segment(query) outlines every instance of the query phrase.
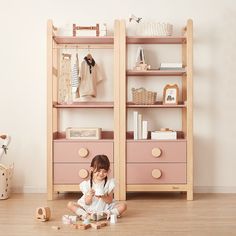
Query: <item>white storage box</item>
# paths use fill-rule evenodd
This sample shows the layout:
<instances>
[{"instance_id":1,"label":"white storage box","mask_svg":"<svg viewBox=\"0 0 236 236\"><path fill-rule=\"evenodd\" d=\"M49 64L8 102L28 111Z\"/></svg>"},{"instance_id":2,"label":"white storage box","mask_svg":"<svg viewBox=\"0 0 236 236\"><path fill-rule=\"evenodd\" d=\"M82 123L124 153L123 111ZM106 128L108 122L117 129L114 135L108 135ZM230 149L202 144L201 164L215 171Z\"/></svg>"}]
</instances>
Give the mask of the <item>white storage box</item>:
<instances>
[{"instance_id":1,"label":"white storage box","mask_svg":"<svg viewBox=\"0 0 236 236\"><path fill-rule=\"evenodd\" d=\"M14 165L12 165L9 167L3 166L5 165L0 164L0 199L5 199L9 198L11 189L12 176L13 176Z\"/></svg>"},{"instance_id":2,"label":"white storage box","mask_svg":"<svg viewBox=\"0 0 236 236\"><path fill-rule=\"evenodd\" d=\"M155 131L151 132L151 139L156 140L176 140L177 138L177 132L175 131Z\"/></svg>"},{"instance_id":3,"label":"white storage box","mask_svg":"<svg viewBox=\"0 0 236 236\"><path fill-rule=\"evenodd\" d=\"M82 128L76 127L68 127L66 130L66 138L69 139L89 139L93 140L94 139L96 140L101 139L101 128L90 128L80 127Z\"/></svg>"}]
</instances>

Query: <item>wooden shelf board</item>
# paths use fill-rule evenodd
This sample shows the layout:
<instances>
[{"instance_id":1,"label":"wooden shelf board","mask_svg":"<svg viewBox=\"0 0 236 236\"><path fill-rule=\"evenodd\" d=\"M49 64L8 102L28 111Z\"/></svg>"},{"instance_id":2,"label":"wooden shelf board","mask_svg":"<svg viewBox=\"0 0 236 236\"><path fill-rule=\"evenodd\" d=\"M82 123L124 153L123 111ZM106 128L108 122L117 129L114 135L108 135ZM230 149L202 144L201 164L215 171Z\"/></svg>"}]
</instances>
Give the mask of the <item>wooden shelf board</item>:
<instances>
[{"instance_id":1,"label":"wooden shelf board","mask_svg":"<svg viewBox=\"0 0 236 236\"><path fill-rule=\"evenodd\" d=\"M186 37L184 36L178 36L180 37L172 36L149 36L151 37L147 36L130 36L126 37L126 43L129 44L181 44L186 43Z\"/></svg>"},{"instance_id":2,"label":"wooden shelf board","mask_svg":"<svg viewBox=\"0 0 236 236\"><path fill-rule=\"evenodd\" d=\"M183 68L183 70L152 70L142 71L128 70L126 71L126 75L129 76L182 76L186 74L186 72Z\"/></svg>"},{"instance_id":3,"label":"wooden shelf board","mask_svg":"<svg viewBox=\"0 0 236 236\"><path fill-rule=\"evenodd\" d=\"M130 142L168 142L166 141L171 142L185 142L188 140L184 139L179 139L179 138L175 140L167 140L169 139L164 140L160 140L146 139L145 140L143 139L136 140L132 139L128 139L125 141Z\"/></svg>"},{"instance_id":4,"label":"wooden shelf board","mask_svg":"<svg viewBox=\"0 0 236 236\"><path fill-rule=\"evenodd\" d=\"M54 39L57 44L113 44L114 42L114 37L112 36L97 36L99 37L93 36L82 36L78 37L68 36L53 36Z\"/></svg>"},{"instance_id":5,"label":"wooden shelf board","mask_svg":"<svg viewBox=\"0 0 236 236\"><path fill-rule=\"evenodd\" d=\"M129 108L184 108L186 107L186 103L184 102L179 102L179 104L175 105L168 104L164 104L161 102L156 102L155 104L147 105L134 104L133 102L127 102L126 107Z\"/></svg>"},{"instance_id":6,"label":"wooden shelf board","mask_svg":"<svg viewBox=\"0 0 236 236\"><path fill-rule=\"evenodd\" d=\"M57 142L102 142L100 141L105 142L112 142L115 140L111 139L97 139L99 140L93 139L73 139L59 138L60 139L55 139L52 141Z\"/></svg>"},{"instance_id":7,"label":"wooden shelf board","mask_svg":"<svg viewBox=\"0 0 236 236\"><path fill-rule=\"evenodd\" d=\"M75 102L71 104L62 104L54 103L53 106L55 108L112 108L114 107L114 103L112 102Z\"/></svg>"},{"instance_id":8,"label":"wooden shelf board","mask_svg":"<svg viewBox=\"0 0 236 236\"><path fill-rule=\"evenodd\" d=\"M183 131L177 131L177 139L175 140L155 140L151 139L151 131L148 131L147 139L144 139L134 140L134 132L132 131L126 131L126 141L129 142L158 142L156 141L161 142L159 141L163 142L168 141L178 142L183 141L181 142L186 142L187 140L185 136Z\"/></svg>"}]
</instances>

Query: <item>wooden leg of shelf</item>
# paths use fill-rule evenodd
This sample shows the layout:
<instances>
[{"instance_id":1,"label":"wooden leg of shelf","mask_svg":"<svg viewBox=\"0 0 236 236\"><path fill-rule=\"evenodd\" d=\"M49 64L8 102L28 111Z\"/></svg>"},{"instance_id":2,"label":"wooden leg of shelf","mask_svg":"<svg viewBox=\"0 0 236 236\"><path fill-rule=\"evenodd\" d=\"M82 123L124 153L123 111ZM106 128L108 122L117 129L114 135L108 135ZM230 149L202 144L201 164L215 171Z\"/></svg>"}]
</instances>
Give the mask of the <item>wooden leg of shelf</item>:
<instances>
[{"instance_id":1,"label":"wooden leg of shelf","mask_svg":"<svg viewBox=\"0 0 236 236\"><path fill-rule=\"evenodd\" d=\"M126 193L124 194L119 194L116 190L114 194L114 199L117 201L125 201L126 199Z\"/></svg>"},{"instance_id":2,"label":"wooden leg of shelf","mask_svg":"<svg viewBox=\"0 0 236 236\"><path fill-rule=\"evenodd\" d=\"M53 200L53 191L52 190L48 190L47 197L48 200Z\"/></svg>"},{"instance_id":3,"label":"wooden leg of shelf","mask_svg":"<svg viewBox=\"0 0 236 236\"><path fill-rule=\"evenodd\" d=\"M193 191L192 190L188 190L187 193L187 200L193 200Z\"/></svg>"}]
</instances>

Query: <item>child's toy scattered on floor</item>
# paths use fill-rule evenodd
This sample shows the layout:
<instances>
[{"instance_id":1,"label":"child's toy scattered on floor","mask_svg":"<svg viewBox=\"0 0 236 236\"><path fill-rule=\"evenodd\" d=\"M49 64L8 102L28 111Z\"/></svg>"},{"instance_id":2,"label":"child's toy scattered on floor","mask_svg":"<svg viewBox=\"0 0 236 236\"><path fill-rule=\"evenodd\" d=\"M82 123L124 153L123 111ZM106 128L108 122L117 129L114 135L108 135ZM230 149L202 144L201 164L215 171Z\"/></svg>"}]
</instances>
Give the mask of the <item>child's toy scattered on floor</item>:
<instances>
[{"instance_id":1,"label":"child's toy scattered on floor","mask_svg":"<svg viewBox=\"0 0 236 236\"><path fill-rule=\"evenodd\" d=\"M83 220L77 216L73 215L63 215L62 219L62 223L65 224L71 225L72 228L76 229L80 229L85 230L89 228L99 229L108 225L107 214L104 212L100 212L96 213L93 213L88 215L87 218L83 219ZM111 223L114 224L117 222L117 218L116 217L114 218L112 214L111 217Z\"/></svg>"},{"instance_id":2,"label":"child's toy scattered on floor","mask_svg":"<svg viewBox=\"0 0 236 236\"><path fill-rule=\"evenodd\" d=\"M56 230L60 230L60 226L51 226L52 229Z\"/></svg>"},{"instance_id":3,"label":"child's toy scattered on floor","mask_svg":"<svg viewBox=\"0 0 236 236\"><path fill-rule=\"evenodd\" d=\"M62 219L63 224L75 224L79 218L78 216L72 215L64 215L63 214Z\"/></svg>"},{"instance_id":4,"label":"child's toy scattered on floor","mask_svg":"<svg viewBox=\"0 0 236 236\"><path fill-rule=\"evenodd\" d=\"M35 215L37 220L44 222L49 220L51 216L51 212L49 207L40 207L36 209L36 215Z\"/></svg>"}]
</instances>

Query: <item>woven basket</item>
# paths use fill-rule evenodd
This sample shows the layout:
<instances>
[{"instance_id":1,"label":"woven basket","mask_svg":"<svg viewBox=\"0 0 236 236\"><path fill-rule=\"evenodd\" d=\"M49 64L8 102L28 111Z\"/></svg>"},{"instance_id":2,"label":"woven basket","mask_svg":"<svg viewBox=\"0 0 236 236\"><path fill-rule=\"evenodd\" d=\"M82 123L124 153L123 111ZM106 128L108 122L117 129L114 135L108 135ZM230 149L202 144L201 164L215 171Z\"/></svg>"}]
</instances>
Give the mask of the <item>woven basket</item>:
<instances>
[{"instance_id":1,"label":"woven basket","mask_svg":"<svg viewBox=\"0 0 236 236\"><path fill-rule=\"evenodd\" d=\"M154 104L156 100L157 93L155 92L148 91L144 88L141 87L141 88L136 89L132 88L132 91L133 103L143 105Z\"/></svg>"},{"instance_id":2,"label":"woven basket","mask_svg":"<svg viewBox=\"0 0 236 236\"><path fill-rule=\"evenodd\" d=\"M14 166L13 164L9 167L3 166L5 165L0 164L0 200L9 198L10 194L11 186L12 179Z\"/></svg>"}]
</instances>

